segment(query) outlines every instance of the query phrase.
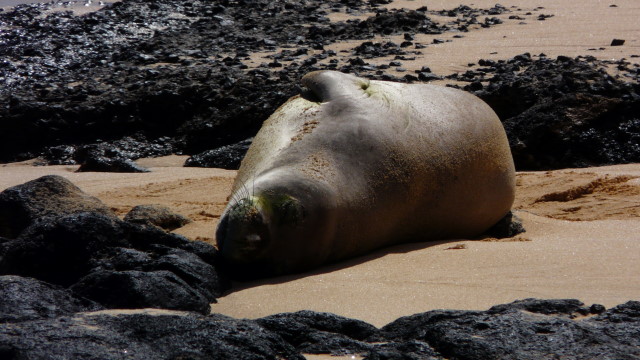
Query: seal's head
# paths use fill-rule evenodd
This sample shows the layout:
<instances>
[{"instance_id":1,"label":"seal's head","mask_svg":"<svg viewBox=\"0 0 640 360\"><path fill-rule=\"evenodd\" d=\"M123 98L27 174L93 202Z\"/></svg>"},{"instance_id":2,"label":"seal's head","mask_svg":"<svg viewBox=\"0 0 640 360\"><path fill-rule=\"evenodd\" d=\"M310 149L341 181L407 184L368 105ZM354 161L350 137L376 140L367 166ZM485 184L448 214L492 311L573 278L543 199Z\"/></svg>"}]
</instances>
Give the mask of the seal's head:
<instances>
[{"instance_id":1,"label":"seal's head","mask_svg":"<svg viewBox=\"0 0 640 360\"><path fill-rule=\"evenodd\" d=\"M262 277L286 273L294 269L303 269L316 262L306 260L312 254L319 259L326 255L320 248L318 238L326 237L329 230L326 226L329 216L325 206L318 206L318 200L312 199L311 193L294 194L279 187L273 187L257 191L253 194L233 199L222 216L216 232L216 241L225 266L229 269L233 277L240 279ZM319 229L311 234L308 229Z\"/></svg>"},{"instance_id":2,"label":"seal's head","mask_svg":"<svg viewBox=\"0 0 640 360\"><path fill-rule=\"evenodd\" d=\"M216 233L216 237L219 250L227 261L240 264L258 262L265 259L271 247L272 235L276 229L271 224L281 227L289 227L294 228L300 225L305 216L304 209L298 200L289 195L263 194L244 197L235 202L222 217Z\"/></svg>"}]
</instances>

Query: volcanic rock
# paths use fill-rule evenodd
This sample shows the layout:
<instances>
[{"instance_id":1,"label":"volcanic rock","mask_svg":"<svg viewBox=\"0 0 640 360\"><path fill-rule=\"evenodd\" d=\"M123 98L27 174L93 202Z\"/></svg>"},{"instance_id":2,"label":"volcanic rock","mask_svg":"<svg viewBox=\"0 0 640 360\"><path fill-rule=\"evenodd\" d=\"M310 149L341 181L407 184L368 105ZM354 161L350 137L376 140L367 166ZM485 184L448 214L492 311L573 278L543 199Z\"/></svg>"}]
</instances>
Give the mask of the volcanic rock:
<instances>
[{"instance_id":1,"label":"volcanic rock","mask_svg":"<svg viewBox=\"0 0 640 360\"><path fill-rule=\"evenodd\" d=\"M103 309L100 305L87 299L78 297L72 292L66 289L40 281L36 279L11 275L0 276L0 323L10 323L30 320L54 318L59 316L88 311L93 311Z\"/></svg>"},{"instance_id":2,"label":"volcanic rock","mask_svg":"<svg viewBox=\"0 0 640 360\"><path fill-rule=\"evenodd\" d=\"M522 54L506 61L481 60L479 64L486 67L477 72L469 72L455 77L459 81L483 82L482 87L467 87L491 106L501 119L506 129L517 170L534 170L592 166L606 164L640 162L640 104L640 84L622 81L608 74L604 69L607 64L592 57L569 58L563 56L553 59L542 56L534 61L529 54Z\"/></svg>"},{"instance_id":3,"label":"volcanic rock","mask_svg":"<svg viewBox=\"0 0 640 360\"><path fill-rule=\"evenodd\" d=\"M611 46L620 46L624 45L625 41L626 40L620 39L613 39L610 45Z\"/></svg>"},{"instance_id":4,"label":"volcanic rock","mask_svg":"<svg viewBox=\"0 0 640 360\"><path fill-rule=\"evenodd\" d=\"M316 0L300 2L264 0L212 2L207 1L127 0L106 6L95 12L80 16L65 12L49 12L55 4L23 4L0 14L0 25L5 30L0 35L0 56L0 76L6 85L0 91L0 156L0 161L12 161L43 156L51 163L69 163L77 146L104 143L113 145L134 135L138 143L157 150L163 154L183 152L193 154L235 143L255 135L261 124L279 105L298 92L299 79L308 71L337 68L335 64L318 63L318 55L312 55L295 64L287 64L283 58L271 63L280 67L249 69L247 62L255 52L287 46L316 50L341 39L369 39L377 35L394 34L439 33L475 23L477 15L496 12L469 8L459 15L463 20L454 25L440 24L432 20L424 7L415 11L383 9L377 6L389 0L369 2L355 1L328 2ZM131 165L108 156L97 163L86 164L82 169L132 171ZM326 15L333 10L348 12L363 11L376 13L366 19L332 23ZM140 151L134 155L125 154L124 159L132 160L144 156L157 156ZM295 51L285 56L299 57L306 54ZM375 69L346 69L341 70L370 72Z\"/></svg>"},{"instance_id":5,"label":"volcanic rock","mask_svg":"<svg viewBox=\"0 0 640 360\"><path fill-rule=\"evenodd\" d=\"M98 199L85 193L64 177L53 175L48 175L7 189L0 193L0 237L15 238L27 227L43 217L60 216L89 211L111 217L115 217L114 212Z\"/></svg>"},{"instance_id":6,"label":"volcanic rock","mask_svg":"<svg viewBox=\"0 0 640 360\"><path fill-rule=\"evenodd\" d=\"M493 237L500 238L509 238L517 235L526 231L522 223L522 220L518 217L510 210L500 221L487 230L485 234Z\"/></svg>"},{"instance_id":7,"label":"volcanic rock","mask_svg":"<svg viewBox=\"0 0 640 360\"><path fill-rule=\"evenodd\" d=\"M582 359L608 357L622 359L632 359L640 356L639 344L640 302L629 302L602 313L583 320L575 320L577 316L592 315L591 310L575 300L545 300L527 299L509 304L497 306L485 311L462 311L440 310L400 318L382 328L379 335L382 339L394 341L418 340L428 343L445 358L464 359L538 359L547 357L552 353L554 357ZM590 307L600 313L599 307Z\"/></svg>"},{"instance_id":8,"label":"volcanic rock","mask_svg":"<svg viewBox=\"0 0 640 360\"><path fill-rule=\"evenodd\" d=\"M149 172L149 170L138 165L123 153L118 150L104 144L89 146L83 146L77 150L74 157L77 162L81 164L77 171L82 172L94 171L95 172L121 172L132 173Z\"/></svg>"},{"instance_id":9,"label":"volcanic rock","mask_svg":"<svg viewBox=\"0 0 640 360\"><path fill-rule=\"evenodd\" d=\"M167 207L165 206L154 204L149 205L138 205L133 208L125 215L124 220L129 222L141 224L154 225L169 231L179 228L187 224L192 222L192 220L182 215L176 213Z\"/></svg>"},{"instance_id":10,"label":"volcanic rock","mask_svg":"<svg viewBox=\"0 0 640 360\"><path fill-rule=\"evenodd\" d=\"M6 241L0 244L0 274L11 274L32 277L66 287L107 307L168 307L174 309L208 312L208 303L214 301L228 285L224 277L215 269L216 251L213 246L199 242L193 242L181 236L168 233L154 226L143 226L95 213L79 213L60 217L44 218L25 229L17 239Z\"/></svg>"},{"instance_id":11,"label":"volcanic rock","mask_svg":"<svg viewBox=\"0 0 640 360\"><path fill-rule=\"evenodd\" d=\"M249 138L238 143L224 146L214 149L206 151L188 158L185 162L184 167L190 167L223 168L221 169L235 170L239 168L240 164L253 140L253 138Z\"/></svg>"},{"instance_id":12,"label":"volcanic rock","mask_svg":"<svg viewBox=\"0 0 640 360\"><path fill-rule=\"evenodd\" d=\"M278 314L255 320L258 324L278 334L300 351L306 353L330 353L334 355L340 355L348 353L362 353L374 348L364 341L376 333L377 329L371 325L361 321L346 318L333 314L308 311L300 311L293 313Z\"/></svg>"},{"instance_id":13,"label":"volcanic rock","mask_svg":"<svg viewBox=\"0 0 640 360\"><path fill-rule=\"evenodd\" d=\"M18 359L117 359L121 358L146 360L175 359L278 359L305 360L302 356L290 345L277 335L267 331L250 320L238 320L218 315L203 316L198 314L174 311L148 309L133 311L102 311L76 314L72 316L64 316L51 320L32 320L15 323L10 326L0 325L0 358L9 360Z\"/></svg>"}]
</instances>

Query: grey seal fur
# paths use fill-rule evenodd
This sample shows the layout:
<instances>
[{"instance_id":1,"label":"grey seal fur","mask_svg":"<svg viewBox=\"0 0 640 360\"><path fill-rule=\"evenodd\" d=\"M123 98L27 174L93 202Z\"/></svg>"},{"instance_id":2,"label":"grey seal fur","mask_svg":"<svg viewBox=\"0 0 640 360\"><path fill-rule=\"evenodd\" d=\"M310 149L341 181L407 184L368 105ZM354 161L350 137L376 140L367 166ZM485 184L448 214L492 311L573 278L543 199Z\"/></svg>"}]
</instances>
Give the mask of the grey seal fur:
<instances>
[{"instance_id":1,"label":"grey seal fur","mask_svg":"<svg viewBox=\"0 0 640 360\"><path fill-rule=\"evenodd\" d=\"M474 237L487 230L509 212L515 195L515 174L513 161L504 128L495 113L482 100L464 91L441 86L373 81L334 71L320 71L307 74L302 80L305 91L287 101L264 123L243 160L232 190L232 194L216 231L218 246L224 259L245 277L259 277L307 270L319 265L360 255L382 247L407 242Z\"/></svg>"}]
</instances>

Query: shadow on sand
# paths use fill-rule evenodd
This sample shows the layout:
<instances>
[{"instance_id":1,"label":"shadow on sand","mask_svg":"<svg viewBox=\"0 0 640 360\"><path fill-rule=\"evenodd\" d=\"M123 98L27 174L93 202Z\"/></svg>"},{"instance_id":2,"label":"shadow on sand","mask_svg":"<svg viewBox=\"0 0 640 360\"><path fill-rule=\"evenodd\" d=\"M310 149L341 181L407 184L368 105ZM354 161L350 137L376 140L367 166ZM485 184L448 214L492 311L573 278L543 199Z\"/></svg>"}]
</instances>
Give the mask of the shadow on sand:
<instances>
[{"instance_id":1,"label":"shadow on sand","mask_svg":"<svg viewBox=\"0 0 640 360\"><path fill-rule=\"evenodd\" d=\"M452 239L448 240L416 242L396 245L379 249L367 254L322 266L316 269L304 272L279 276L246 281L232 281L232 287L222 296L226 296L235 292L259 286L280 284L308 277L337 271L362 264L366 262L380 258L390 254L401 254L434 246L451 243L458 243L462 241L469 241L472 239Z\"/></svg>"}]
</instances>

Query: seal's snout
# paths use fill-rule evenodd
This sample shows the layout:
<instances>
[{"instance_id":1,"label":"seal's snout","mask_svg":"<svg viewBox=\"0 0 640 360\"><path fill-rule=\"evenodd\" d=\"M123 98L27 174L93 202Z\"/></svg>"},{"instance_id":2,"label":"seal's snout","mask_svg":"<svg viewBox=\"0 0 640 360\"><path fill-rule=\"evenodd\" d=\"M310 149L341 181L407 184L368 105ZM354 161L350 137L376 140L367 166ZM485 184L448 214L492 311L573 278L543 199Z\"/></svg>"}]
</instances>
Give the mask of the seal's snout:
<instances>
[{"instance_id":1,"label":"seal's snout","mask_svg":"<svg viewBox=\"0 0 640 360\"><path fill-rule=\"evenodd\" d=\"M269 237L267 225L258 203L249 199L243 199L231 207L229 211L221 218L216 234L216 238L219 250L224 258L230 261L238 263L250 263L261 257L266 250L269 244Z\"/></svg>"}]
</instances>

